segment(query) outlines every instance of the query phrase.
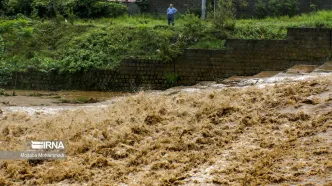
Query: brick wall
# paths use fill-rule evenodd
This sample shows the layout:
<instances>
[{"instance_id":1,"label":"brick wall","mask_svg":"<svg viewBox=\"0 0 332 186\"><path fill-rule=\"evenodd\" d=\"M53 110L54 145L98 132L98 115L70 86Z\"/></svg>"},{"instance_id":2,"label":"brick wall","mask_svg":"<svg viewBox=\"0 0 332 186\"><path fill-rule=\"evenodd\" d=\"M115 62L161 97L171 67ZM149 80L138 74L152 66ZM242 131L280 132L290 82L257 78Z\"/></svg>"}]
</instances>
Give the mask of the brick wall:
<instances>
[{"instance_id":1,"label":"brick wall","mask_svg":"<svg viewBox=\"0 0 332 186\"><path fill-rule=\"evenodd\" d=\"M164 89L172 86L181 85L191 85L203 81L213 81L226 78L235 75L253 75L262 71L270 70L273 71L285 70L297 64L302 64L319 65L324 63L330 54L332 42L332 29L306 28L289 28L287 40L243 40L237 39L227 40L225 50L215 50L187 49L182 56L170 63L165 63L158 61L130 59L126 60L115 70L106 70L90 71L85 73L67 74L58 74L57 72L47 73L31 71L23 73L19 73L18 78L17 87L23 89L43 89L58 90L62 89L91 90L136 90L141 88L154 89ZM178 74L178 80L174 85L167 81L168 74Z\"/></svg>"},{"instance_id":2,"label":"brick wall","mask_svg":"<svg viewBox=\"0 0 332 186\"><path fill-rule=\"evenodd\" d=\"M288 29L288 35L287 40L245 40L237 39L227 40L226 46L226 50L187 50L183 56L176 60L175 67L177 73L181 75L179 82L181 84L192 84L201 81L208 81L226 78L235 75L254 75L262 71L281 71L298 64L304 64L319 65L325 62L331 48L331 29L295 29ZM190 74L189 77L186 73Z\"/></svg>"}]
</instances>

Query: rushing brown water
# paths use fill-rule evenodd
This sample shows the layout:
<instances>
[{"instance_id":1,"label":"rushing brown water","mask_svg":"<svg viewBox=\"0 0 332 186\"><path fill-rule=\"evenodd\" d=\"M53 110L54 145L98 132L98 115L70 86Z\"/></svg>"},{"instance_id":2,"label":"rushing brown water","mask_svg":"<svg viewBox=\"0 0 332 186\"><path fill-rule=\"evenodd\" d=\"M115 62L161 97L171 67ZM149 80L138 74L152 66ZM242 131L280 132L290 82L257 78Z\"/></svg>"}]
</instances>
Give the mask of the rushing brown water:
<instances>
[{"instance_id":1,"label":"rushing brown water","mask_svg":"<svg viewBox=\"0 0 332 186\"><path fill-rule=\"evenodd\" d=\"M61 106L69 105L73 105L72 103L77 100L79 101L81 100L89 102L90 99L96 100L93 102L102 102L117 97L130 95L130 93L118 92L109 92L87 91L54 91L20 90L15 91L16 96L0 96L0 105L7 106L56 106L63 105ZM8 95L12 95L13 90L7 90L4 92Z\"/></svg>"},{"instance_id":2,"label":"rushing brown water","mask_svg":"<svg viewBox=\"0 0 332 186\"><path fill-rule=\"evenodd\" d=\"M235 185L332 185L332 97L332 76L324 76L272 84L261 84L242 87L230 87L206 82L190 88L179 87L164 91L142 92L128 96L110 97L109 102L80 105L67 105L36 107L46 109L44 114L29 111L37 106L2 106L3 111L0 116L0 150L19 150L27 140L62 139L66 141L68 159L62 161L58 160L42 161L35 164L24 161L0 161L0 185L44 185L48 184L63 185ZM55 108L61 108L52 113L46 112Z\"/></svg>"},{"instance_id":3,"label":"rushing brown water","mask_svg":"<svg viewBox=\"0 0 332 186\"><path fill-rule=\"evenodd\" d=\"M110 92L90 91L52 91L34 90L16 90L15 93L20 96L46 96L59 96L62 98L74 99L77 98L81 97L96 98L103 100L119 96L125 95L127 94L128 95L130 93L120 92ZM9 89L10 90L5 90L5 93L9 94L13 92L13 91Z\"/></svg>"}]
</instances>

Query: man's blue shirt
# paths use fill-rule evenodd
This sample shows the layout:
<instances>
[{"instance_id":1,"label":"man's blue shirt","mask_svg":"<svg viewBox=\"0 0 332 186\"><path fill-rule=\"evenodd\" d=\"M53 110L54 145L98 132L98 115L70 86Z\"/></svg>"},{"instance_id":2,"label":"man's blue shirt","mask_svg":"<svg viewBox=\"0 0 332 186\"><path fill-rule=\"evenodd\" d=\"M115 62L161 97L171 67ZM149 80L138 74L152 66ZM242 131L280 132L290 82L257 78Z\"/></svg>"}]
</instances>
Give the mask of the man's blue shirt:
<instances>
[{"instance_id":1,"label":"man's blue shirt","mask_svg":"<svg viewBox=\"0 0 332 186\"><path fill-rule=\"evenodd\" d=\"M174 15L177 11L177 9L173 7L174 8L168 8L167 11L167 15Z\"/></svg>"}]
</instances>

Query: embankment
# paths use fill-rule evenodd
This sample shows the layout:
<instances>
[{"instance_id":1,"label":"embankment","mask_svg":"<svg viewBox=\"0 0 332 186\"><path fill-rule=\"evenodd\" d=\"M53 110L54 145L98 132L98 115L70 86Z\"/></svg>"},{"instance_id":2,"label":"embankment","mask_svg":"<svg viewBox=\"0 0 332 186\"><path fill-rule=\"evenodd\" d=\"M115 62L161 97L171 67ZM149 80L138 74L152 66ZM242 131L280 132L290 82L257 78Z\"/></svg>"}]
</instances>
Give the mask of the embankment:
<instances>
[{"instance_id":1,"label":"embankment","mask_svg":"<svg viewBox=\"0 0 332 186\"><path fill-rule=\"evenodd\" d=\"M287 40L249 40L231 39L226 41L226 49L220 50L186 49L183 55L171 62L167 63L149 60L130 59L124 60L117 69L111 70L93 70L86 72L67 74L61 74L56 71L46 73L33 70L18 73L17 82L17 88L22 89L53 90L60 90L67 89L76 90L127 91L134 91L142 88L147 89L164 89L172 86L187 85L192 85L201 81L218 81L236 75L253 75L262 71L282 71L296 64L319 65L324 63L329 57L331 51L332 41L332 29L322 28L288 28ZM8 87L13 87L10 82Z\"/></svg>"}]
</instances>

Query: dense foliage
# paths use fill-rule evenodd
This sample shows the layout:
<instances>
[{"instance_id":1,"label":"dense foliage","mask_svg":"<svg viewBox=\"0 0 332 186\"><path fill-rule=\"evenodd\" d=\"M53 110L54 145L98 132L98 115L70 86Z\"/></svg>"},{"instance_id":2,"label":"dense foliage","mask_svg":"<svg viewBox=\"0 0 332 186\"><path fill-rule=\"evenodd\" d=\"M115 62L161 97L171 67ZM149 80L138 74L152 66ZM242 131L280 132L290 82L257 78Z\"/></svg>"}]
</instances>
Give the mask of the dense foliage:
<instances>
[{"instance_id":1,"label":"dense foliage","mask_svg":"<svg viewBox=\"0 0 332 186\"><path fill-rule=\"evenodd\" d=\"M56 69L62 71L77 72L92 69L107 69L117 67L122 60L126 58L145 58L162 60L166 62L174 59L177 55L181 54L183 49L198 42L204 35L203 24L201 20L192 14L189 14L183 18L182 24L186 27L172 28L156 24L148 24L151 19L142 17L142 18L123 17L121 21L115 21L108 19L97 20L94 24L85 22L79 22L74 25L67 23L54 20L48 21L41 21L25 19L9 20L0 20L0 34L2 34L4 39L4 57L2 62L5 66L15 70L19 69L36 68L47 71Z\"/></svg>"},{"instance_id":2,"label":"dense foliage","mask_svg":"<svg viewBox=\"0 0 332 186\"><path fill-rule=\"evenodd\" d=\"M134 17L124 16L114 19L105 18L97 19L76 19L75 24L71 24L61 19L53 19L45 20L24 18L10 19L0 19L0 61L1 69L6 69L2 73L14 70L22 70L30 68L36 68L43 71L58 70L62 72L74 72L95 69L112 69L117 67L124 58L137 58L158 59L166 62L171 60L182 53L184 48L223 48L226 38L261 39L285 39L287 27L332 27L332 11L321 11L320 12L291 17L286 16L277 18L233 20L234 14L219 13L215 16L226 16L225 20L217 21L202 20L193 14L181 15L177 17L177 27L167 27L164 19L156 19L151 16L144 15ZM227 4L222 10L230 9L231 4ZM223 3L231 1L224 0Z\"/></svg>"},{"instance_id":3,"label":"dense foliage","mask_svg":"<svg viewBox=\"0 0 332 186\"><path fill-rule=\"evenodd\" d=\"M258 0L256 3L255 8L255 16L258 18L262 18L270 16L270 17L287 16L295 16L297 13L298 15L299 7L299 0L269 0L269 2L265 4L262 0Z\"/></svg>"},{"instance_id":4,"label":"dense foliage","mask_svg":"<svg viewBox=\"0 0 332 186\"><path fill-rule=\"evenodd\" d=\"M64 57L59 60L59 64L64 67L64 69L71 71L81 70L95 68L113 68L119 64L124 58L135 57L160 59L167 61L175 57L173 56L178 54L183 47L178 33L172 30L154 29L152 30L144 26L141 26L134 29L126 28L111 28L113 29L103 28L95 29L87 33L75 38L68 43L68 47L63 51Z\"/></svg>"},{"instance_id":5,"label":"dense foliage","mask_svg":"<svg viewBox=\"0 0 332 186\"><path fill-rule=\"evenodd\" d=\"M233 0L219 0L217 9L215 14L215 18L213 20L214 24L217 29L228 29L232 30L235 26L235 17L236 11L235 6L233 2Z\"/></svg>"},{"instance_id":6,"label":"dense foliage","mask_svg":"<svg viewBox=\"0 0 332 186\"><path fill-rule=\"evenodd\" d=\"M120 3L114 2L110 2L106 0L82 0L78 1L74 0L0 0L0 14L8 16L15 16L18 14L23 14L27 16L32 16L42 18L48 17L50 18L55 17L60 15L67 17L73 14L77 16L82 18L99 17L114 17L125 14L127 10L125 5Z\"/></svg>"},{"instance_id":7,"label":"dense foliage","mask_svg":"<svg viewBox=\"0 0 332 186\"><path fill-rule=\"evenodd\" d=\"M148 0L136 0L136 3L139 7L142 13L143 12L147 12L149 5Z\"/></svg>"},{"instance_id":8,"label":"dense foliage","mask_svg":"<svg viewBox=\"0 0 332 186\"><path fill-rule=\"evenodd\" d=\"M332 11L319 11L315 13L304 14L291 17L287 16L280 17L274 18L269 17L264 19L245 19L236 21L235 31L232 35L233 38L250 39L285 39L287 32L287 28L295 27L306 28L312 28L319 27L332 28Z\"/></svg>"}]
</instances>

